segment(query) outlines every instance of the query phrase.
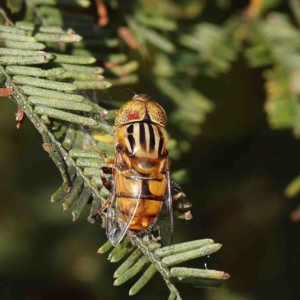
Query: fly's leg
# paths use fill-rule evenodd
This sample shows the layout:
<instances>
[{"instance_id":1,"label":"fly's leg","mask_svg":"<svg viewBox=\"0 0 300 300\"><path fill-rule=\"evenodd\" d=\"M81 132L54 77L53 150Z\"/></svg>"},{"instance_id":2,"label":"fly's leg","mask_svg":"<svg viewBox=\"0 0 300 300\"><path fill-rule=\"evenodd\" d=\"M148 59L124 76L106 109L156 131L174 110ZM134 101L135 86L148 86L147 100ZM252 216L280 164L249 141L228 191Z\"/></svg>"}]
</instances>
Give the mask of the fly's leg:
<instances>
[{"instance_id":1,"label":"fly's leg","mask_svg":"<svg viewBox=\"0 0 300 300\"><path fill-rule=\"evenodd\" d=\"M111 194L108 199L106 201L98 211L97 213L88 217L88 222L93 224L103 213L109 206L111 202L113 197L112 196Z\"/></svg>"},{"instance_id":2,"label":"fly's leg","mask_svg":"<svg viewBox=\"0 0 300 300\"><path fill-rule=\"evenodd\" d=\"M114 163L114 159L112 158L106 158L104 159L106 163L111 165L112 164ZM103 168L105 168L104 166Z\"/></svg>"},{"instance_id":3,"label":"fly's leg","mask_svg":"<svg viewBox=\"0 0 300 300\"><path fill-rule=\"evenodd\" d=\"M109 167L104 167L100 168L100 176L104 187L108 189L110 193L110 195L108 199L106 201L99 209L94 215L89 216L88 220L90 223L94 223L103 213L109 206L111 202L112 198L112 185L110 181L104 176L104 174L111 175L112 175L113 171L113 168Z\"/></svg>"},{"instance_id":4,"label":"fly's leg","mask_svg":"<svg viewBox=\"0 0 300 300\"><path fill-rule=\"evenodd\" d=\"M170 185L171 191L171 195L173 202L173 207L174 215L178 218L188 220L192 219L192 215L190 211L190 209L192 206L191 202L186 199L186 195L183 192L181 188L176 182L172 181L171 181Z\"/></svg>"},{"instance_id":5,"label":"fly's leg","mask_svg":"<svg viewBox=\"0 0 300 300\"><path fill-rule=\"evenodd\" d=\"M186 198L186 196L183 192L180 186L176 182L172 181L171 182L171 194L173 201L175 201L181 198Z\"/></svg>"},{"instance_id":6,"label":"fly's leg","mask_svg":"<svg viewBox=\"0 0 300 300\"><path fill-rule=\"evenodd\" d=\"M111 175L113 174L113 168L109 167L101 167L100 169L101 175L100 175L103 185L104 186L106 187L108 191L112 194L112 186L111 181L108 180L104 175L104 174ZM102 206L97 213L98 217L107 209L111 201L111 195L107 200Z\"/></svg>"},{"instance_id":7,"label":"fly's leg","mask_svg":"<svg viewBox=\"0 0 300 300\"><path fill-rule=\"evenodd\" d=\"M111 175L112 175L113 171L113 168L109 167L101 167L100 170L101 174L100 176L104 187L111 192L112 186L111 182L104 176L104 174Z\"/></svg>"}]
</instances>

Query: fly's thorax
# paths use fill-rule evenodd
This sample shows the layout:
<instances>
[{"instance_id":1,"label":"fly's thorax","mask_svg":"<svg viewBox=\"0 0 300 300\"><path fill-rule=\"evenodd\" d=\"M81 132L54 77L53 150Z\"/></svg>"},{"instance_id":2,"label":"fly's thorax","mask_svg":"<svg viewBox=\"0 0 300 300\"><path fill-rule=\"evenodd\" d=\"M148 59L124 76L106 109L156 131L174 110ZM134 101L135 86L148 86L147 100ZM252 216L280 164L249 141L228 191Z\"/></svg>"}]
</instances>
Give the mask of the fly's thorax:
<instances>
[{"instance_id":1,"label":"fly's thorax","mask_svg":"<svg viewBox=\"0 0 300 300\"><path fill-rule=\"evenodd\" d=\"M120 126L116 128L116 144L120 144L122 147L122 149L132 157L142 158L149 159L160 159L166 157L167 153L167 134L165 128L152 123L144 122L138 122Z\"/></svg>"},{"instance_id":2,"label":"fly's thorax","mask_svg":"<svg viewBox=\"0 0 300 300\"><path fill-rule=\"evenodd\" d=\"M158 125L146 122L138 122L120 126L119 125L116 131L116 146L121 152L124 161L129 168L133 168L138 172L149 175L161 172L166 162L168 153L167 148L167 134L165 128Z\"/></svg>"}]
</instances>

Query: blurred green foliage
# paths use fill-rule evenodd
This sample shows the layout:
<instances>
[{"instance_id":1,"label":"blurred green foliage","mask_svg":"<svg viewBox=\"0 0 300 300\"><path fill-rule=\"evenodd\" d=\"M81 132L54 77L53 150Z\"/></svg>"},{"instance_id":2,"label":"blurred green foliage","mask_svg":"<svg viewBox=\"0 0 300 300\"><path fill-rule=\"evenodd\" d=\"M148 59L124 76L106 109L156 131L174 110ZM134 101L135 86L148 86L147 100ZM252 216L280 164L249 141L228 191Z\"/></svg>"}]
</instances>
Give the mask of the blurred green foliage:
<instances>
[{"instance_id":1,"label":"blurred green foliage","mask_svg":"<svg viewBox=\"0 0 300 300\"><path fill-rule=\"evenodd\" d=\"M96 57L99 63L108 70L106 77L115 85L111 90L97 93L101 105L115 109L131 96L126 87L137 93L146 93L165 107L170 120L171 154L174 161L173 168L186 193L193 202L193 220L188 224L175 224L175 241L209 236L226 245L218 257L217 268L225 269L233 275L226 287L216 290L192 290L180 285L183 295L188 295L188 299L292 299L299 299L297 272L299 266L299 225L289 223L289 212L297 206L298 199L287 204L282 197L285 187L295 177L286 190L286 196L296 196L300 189L298 154L300 149L297 141L291 137L290 129L295 138L299 137L299 19L300 5L294 0L231 1L227 0L203 1L112 1L105 2L109 19L105 27L92 30L92 24L96 19L94 2L87 8L66 6L64 1L28 1L7 1L12 13L20 12L9 17L14 21L24 18L33 21L36 11L46 24L70 27L90 41L75 47L66 47L70 54ZM47 157L40 149L40 139L26 121L20 131L14 130L13 111L17 108L9 101L2 101L0 166L2 195L1 208L1 275L3 299L46 299L71 297L75 299L114 299L128 293L128 286L110 289L113 269L91 253L106 239L96 226L88 226L83 218L69 227L69 217L61 213L58 206L50 204L47 200L60 183L56 170ZM159 280L152 280L138 296L144 299L167 299L167 293ZM64 12L64 19L56 14L53 5L61 5L59 12ZM291 216L294 221L300 220L297 208ZM88 1L73 1L85 6ZM94 42L99 33L103 38ZM214 263L209 258L208 267Z\"/></svg>"}]
</instances>

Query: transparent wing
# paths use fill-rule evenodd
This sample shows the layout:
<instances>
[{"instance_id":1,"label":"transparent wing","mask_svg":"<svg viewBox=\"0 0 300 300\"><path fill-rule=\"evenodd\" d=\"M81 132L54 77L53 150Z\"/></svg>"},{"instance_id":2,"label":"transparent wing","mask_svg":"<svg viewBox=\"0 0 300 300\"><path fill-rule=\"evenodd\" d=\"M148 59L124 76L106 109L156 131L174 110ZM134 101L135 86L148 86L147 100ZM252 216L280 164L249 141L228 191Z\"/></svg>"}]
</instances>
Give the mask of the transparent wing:
<instances>
[{"instance_id":1,"label":"transparent wing","mask_svg":"<svg viewBox=\"0 0 300 300\"><path fill-rule=\"evenodd\" d=\"M171 245L172 243L173 229L173 217L172 204L172 200L170 182L170 175L169 171L166 171L167 183L167 189L163 205L157 221L158 228L162 243L163 246Z\"/></svg>"},{"instance_id":2,"label":"transparent wing","mask_svg":"<svg viewBox=\"0 0 300 300\"><path fill-rule=\"evenodd\" d=\"M124 213L123 213L119 211L117 203L118 199L114 196L114 198L110 206L107 211L108 218L107 219L107 235L113 246L115 246L119 244L123 238L127 231L135 215L138 206L139 200L140 199L130 199L131 205L130 209Z\"/></svg>"},{"instance_id":3,"label":"transparent wing","mask_svg":"<svg viewBox=\"0 0 300 300\"><path fill-rule=\"evenodd\" d=\"M136 213L138 206L141 193L141 188L137 185L137 181L134 177L130 178L126 178L122 175L119 174L123 172L116 169L116 173L114 177L114 184L112 197L110 205L107 210L107 235L113 246L118 245L121 241L126 233ZM132 191L135 186L138 193L135 198L125 198L123 197L121 201L115 193L116 180L120 180L123 182L119 183L126 189L128 184L128 191L129 195ZM122 159L121 157L117 158L117 163ZM120 206L122 206L122 211L120 210Z\"/></svg>"}]
</instances>

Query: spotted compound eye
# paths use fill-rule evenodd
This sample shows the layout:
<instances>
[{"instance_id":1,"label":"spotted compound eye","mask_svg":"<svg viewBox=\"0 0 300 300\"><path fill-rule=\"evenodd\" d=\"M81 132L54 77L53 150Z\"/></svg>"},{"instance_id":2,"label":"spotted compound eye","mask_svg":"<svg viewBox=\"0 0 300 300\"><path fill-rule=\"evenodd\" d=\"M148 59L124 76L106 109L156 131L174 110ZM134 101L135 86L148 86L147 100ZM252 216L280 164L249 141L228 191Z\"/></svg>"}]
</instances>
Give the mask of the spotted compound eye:
<instances>
[{"instance_id":1,"label":"spotted compound eye","mask_svg":"<svg viewBox=\"0 0 300 300\"><path fill-rule=\"evenodd\" d=\"M147 112L148 116L149 116L151 121L154 123L162 126L165 127L167 123L167 118L166 114L164 110L158 103L153 101L148 101L150 102L146 102Z\"/></svg>"},{"instance_id":2,"label":"spotted compound eye","mask_svg":"<svg viewBox=\"0 0 300 300\"><path fill-rule=\"evenodd\" d=\"M117 111L115 121L115 126L121 125L133 122L143 121L143 120L146 116L147 110L146 112L146 107L144 102L135 100L131 100L126 103Z\"/></svg>"},{"instance_id":3,"label":"spotted compound eye","mask_svg":"<svg viewBox=\"0 0 300 300\"><path fill-rule=\"evenodd\" d=\"M131 112L128 112L126 116L129 121L131 121L140 120L141 116L140 116L139 112L135 111Z\"/></svg>"},{"instance_id":4,"label":"spotted compound eye","mask_svg":"<svg viewBox=\"0 0 300 300\"><path fill-rule=\"evenodd\" d=\"M122 106L121 107L116 114L115 122L115 126L126 124L133 122L146 121L150 121L161 126L165 126L167 122L167 117L165 112L163 108L159 104L155 102L150 100L148 96L144 95L136 95L133 99L129 101Z\"/></svg>"}]
</instances>

